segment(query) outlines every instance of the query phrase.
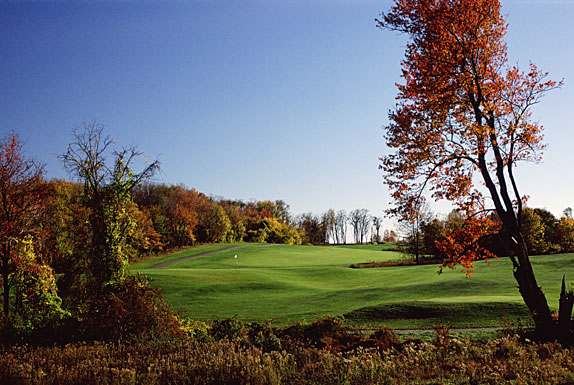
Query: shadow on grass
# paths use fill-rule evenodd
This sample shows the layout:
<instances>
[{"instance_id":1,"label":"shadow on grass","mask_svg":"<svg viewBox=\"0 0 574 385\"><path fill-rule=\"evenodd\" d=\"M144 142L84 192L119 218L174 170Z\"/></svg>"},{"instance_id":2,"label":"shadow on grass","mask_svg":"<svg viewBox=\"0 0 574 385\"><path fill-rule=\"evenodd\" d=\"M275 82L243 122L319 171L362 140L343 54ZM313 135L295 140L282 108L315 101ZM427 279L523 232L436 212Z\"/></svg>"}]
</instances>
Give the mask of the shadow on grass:
<instances>
[{"instance_id":1,"label":"shadow on grass","mask_svg":"<svg viewBox=\"0 0 574 385\"><path fill-rule=\"evenodd\" d=\"M421 328L429 328L437 324L458 328L473 328L502 326L506 321L515 325L528 326L532 321L527 307L523 304L518 304L502 302L472 303L439 303L420 301L412 301L412 302L394 303L383 304L361 308L348 313L344 314L345 319L356 324L385 324L396 329Z\"/></svg>"}]
</instances>

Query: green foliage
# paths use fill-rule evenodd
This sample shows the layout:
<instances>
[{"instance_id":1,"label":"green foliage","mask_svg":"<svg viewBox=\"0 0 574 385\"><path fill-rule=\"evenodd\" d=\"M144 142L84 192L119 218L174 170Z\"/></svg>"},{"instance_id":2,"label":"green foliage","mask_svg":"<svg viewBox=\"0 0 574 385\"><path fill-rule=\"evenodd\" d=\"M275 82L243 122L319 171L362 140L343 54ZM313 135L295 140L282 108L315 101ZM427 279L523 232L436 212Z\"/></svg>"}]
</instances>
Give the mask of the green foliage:
<instances>
[{"instance_id":1,"label":"green foliage","mask_svg":"<svg viewBox=\"0 0 574 385\"><path fill-rule=\"evenodd\" d=\"M558 221L554 215L549 211L545 209L541 208L533 208L534 212L538 215L544 227L544 239L548 246L548 252L553 253L558 252L558 246L556 243L556 239L555 228Z\"/></svg>"},{"instance_id":2,"label":"green foliage","mask_svg":"<svg viewBox=\"0 0 574 385\"><path fill-rule=\"evenodd\" d=\"M258 348L265 352L277 351L281 349L282 346L280 338L277 335L277 330L270 326L270 321L265 323L250 323L247 328L247 333L246 337L249 344Z\"/></svg>"},{"instance_id":3,"label":"green foliage","mask_svg":"<svg viewBox=\"0 0 574 385\"><path fill-rule=\"evenodd\" d=\"M244 332L245 326L242 322L236 319L232 318L224 318L226 319L216 320L212 322L211 331L211 336L217 340L226 339L231 340L238 337Z\"/></svg>"},{"instance_id":4,"label":"green foliage","mask_svg":"<svg viewBox=\"0 0 574 385\"><path fill-rule=\"evenodd\" d=\"M136 173L131 169L133 161L143 155L134 148L124 148L112 151L113 141L103 134L103 126L96 123L92 124L84 124L82 128L74 131L75 142L69 145L66 152L61 157L69 171L80 180L83 186L81 202L86 210L89 232L87 245L73 252L74 262L65 276L66 284L69 290L68 295L80 294L79 302L83 301L82 295L96 296L109 284L121 281L126 277L130 251L129 241L135 234L136 221L131 192L133 188L152 176L159 169L159 163L155 161L146 166L140 173Z\"/></svg>"},{"instance_id":5,"label":"green foliage","mask_svg":"<svg viewBox=\"0 0 574 385\"><path fill-rule=\"evenodd\" d=\"M15 332L22 335L29 334L40 329L55 325L69 314L61 308L62 301L57 292L56 282L53 270L39 259L35 254L31 236L28 236L22 240L13 240L13 250L16 268L9 278L12 282L13 320L12 326Z\"/></svg>"},{"instance_id":6,"label":"green foliage","mask_svg":"<svg viewBox=\"0 0 574 385\"><path fill-rule=\"evenodd\" d=\"M437 247L437 242L440 242L444 237L445 226L437 219L432 220L422 224L421 228L424 253L431 255L435 257L441 258L440 252Z\"/></svg>"},{"instance_id":7,"label":"green foliage","mask_svg":"<svg viewBox=\"0 0 574 385\"><path fill-rule=\"evenodd\" d=\"M180 325L180 330L183 334L185 336L189 338L198 340L205 341L209 340L210 333L212 328L211 325L201 321L195 320L190 319L178 318Z\"/></svg>"},{"instance_id":8,"label":"green foliage","mask_svg":"<svg viewBox=\"0 0 574 385\"><path fill-rule=\"evenodd\" d=\"M557 242L562 252L574 252L574 220L569 217L562 217L558 222L555 229L556 237Z\"/></svg>"},{"instance_id":9,"label":"green foliage","mask_svg":"<svg viewBox=\"0 0 574 385\"><path fill-rule=\"evenodd\" d=\"M545 228L541 218L533 209L528 208L524 208L522 214L521 232L526 244L528 252L534 255L545 254L548 250L548 245L545 239Z\"/></svg>"}]
</instances>

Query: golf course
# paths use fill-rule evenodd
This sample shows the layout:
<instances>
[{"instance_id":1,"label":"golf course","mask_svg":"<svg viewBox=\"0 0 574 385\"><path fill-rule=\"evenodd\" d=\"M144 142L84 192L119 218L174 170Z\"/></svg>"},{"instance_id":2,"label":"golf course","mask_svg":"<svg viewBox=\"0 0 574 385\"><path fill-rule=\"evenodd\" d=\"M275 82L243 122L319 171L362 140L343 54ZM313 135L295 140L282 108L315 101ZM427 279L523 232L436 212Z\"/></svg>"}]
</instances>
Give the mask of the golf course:
<instances>
[{"instance_id":1,"label":"golf course","mask_svg":"<svg viewBox=\"0 0 574 385\"><path fill-rule=\"evenodd\" d=\"M354 269L350 264L401 260L408 257L397 251L382 250L382 245L310 246L242 244L236 249L237 244L218 244L198 247L132 265L131 272L144 274L152 279L152 284L161 288L172 308L189 318L206 321L232 317L245 322L264 322L272 319L276 327L299 321L313 321L325 315L342 316L347 324L357 327L377 327L383 324L395 329L429 329L438 324L454 328L488 328L499 327L509 322L516 326L531 326L531 318L516 286L510 261L506 259L477 262L476 272L469 278L459 271L447 269L438 275L439 265L417 265ZM574 276L574 254L559 254L532 257L532 263L539 283L549 299L551 309L557 309L562 275L566 273L566 283ZM216 251L208 255L199 255Z\"/></svg>"}]
</instances>

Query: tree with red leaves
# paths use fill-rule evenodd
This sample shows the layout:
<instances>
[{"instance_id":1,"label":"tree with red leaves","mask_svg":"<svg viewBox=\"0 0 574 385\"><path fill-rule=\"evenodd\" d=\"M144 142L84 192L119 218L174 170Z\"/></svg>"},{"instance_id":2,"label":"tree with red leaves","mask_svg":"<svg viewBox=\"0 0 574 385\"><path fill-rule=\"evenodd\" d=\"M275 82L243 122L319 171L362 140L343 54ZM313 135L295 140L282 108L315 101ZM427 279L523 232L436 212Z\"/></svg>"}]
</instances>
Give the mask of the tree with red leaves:
<instances>
[{"instance_id":1,"label":"tree with red leaves","mask_svg":"<svg viewBox=\"0 0 574 385\"><path fill-rule=\"evenodd\" d=\"M1 276L3 284L3 309L4 325L9 326L11 311L10 306L11 274L17 270L18 257L15 253L15 244L33 234L37 231L43 208L42 202L47 193L46 184L42 178L43 172L43 167L33 160L25 157L18 136L12 133L0 140L0 248Z\"/></svg>"},{"instance_id":2,"label":"tree with red leaves","mask_svg":"<svg viewBox=\"0 0 574 385\"><path fill-rule=\"evenodd\" d=\"M510 254L520 292L534 319L537 330L544 338L561 338L570 325L556 325L552 318L546 299L535 278L522 231L523 203L514 174L516 163L523 161L539 161L544 148L542 127L531 119L531 107L539 102L545 93L560 86L561 82L552 81L532 63L526 72L508 64L505 37L507 25L500 12L500 0L396 0L395 5L375 21L380 28L405 33L409 38L402 70L403 84L398 85L397 105L389 114L390 123L386 128L386 143L395 152L380 159L395 204L388 212L407 218L412 217L425 192L430 190L432 198L451 200L466 215L467 220L457 233L448 234L441 250L450 256L446 266L461 264L470 274L473 260L487 255L479 245L481 237L498 233ZM571 315L572 301L562 306L560 310ZM483 180L484 188L476 187L475 173ZM499 221L491 221L492 211L496 212Z\"/></svg>"}]
</instances>

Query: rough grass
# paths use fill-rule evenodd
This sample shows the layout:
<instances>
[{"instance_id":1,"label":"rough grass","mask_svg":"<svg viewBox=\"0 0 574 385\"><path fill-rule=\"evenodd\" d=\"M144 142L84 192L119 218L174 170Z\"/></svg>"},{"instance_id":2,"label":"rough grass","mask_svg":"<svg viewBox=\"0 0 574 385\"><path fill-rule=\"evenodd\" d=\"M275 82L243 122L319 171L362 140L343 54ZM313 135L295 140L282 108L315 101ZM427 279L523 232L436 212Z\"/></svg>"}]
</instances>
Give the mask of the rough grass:
<instances>
[{"instance_id":1,"label":"rough grass","mask_svg":"<svg viewBox=\"0 0 574 385\"><path fill-rule=\"evenodd\" d=\"M477 271L470 279L460 272L448 270L438 276L438 265L389 267L365 269L349 269L348 264L400 259L401 253L344 247L282 246L252 246L188 260L160 269L148 269L136 264L132 269L148 275L153 279L152 283L161 287L174 309L184 311L191 319L210 320L231 317L250 322L274 319L274 324L283 325L300 320L314 320L324 315L345 316L352 325L372 327L383 323L393 328L410 329L431 328L436 322L452 327L497 327L506 321L527 326L530 321L513 277L509 259L493 260L489 266L484 262L477 263ZM568 281L574 279L574 254L531 257L538 281L548 297L551 308L557 309L561 278L564 273Z\"/></svg>"}]
</instances>

